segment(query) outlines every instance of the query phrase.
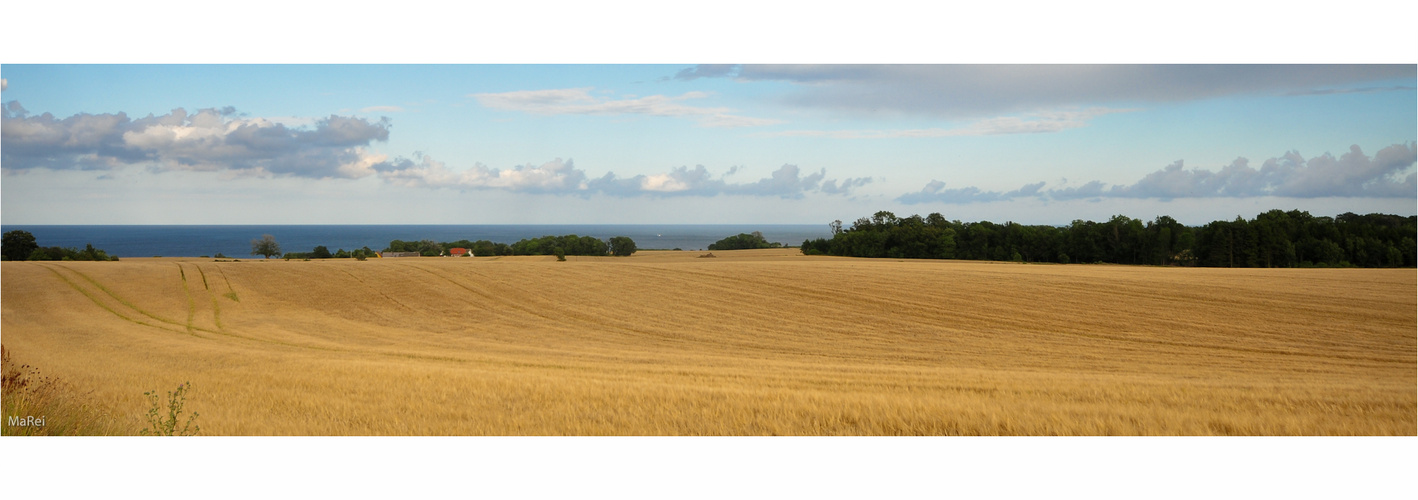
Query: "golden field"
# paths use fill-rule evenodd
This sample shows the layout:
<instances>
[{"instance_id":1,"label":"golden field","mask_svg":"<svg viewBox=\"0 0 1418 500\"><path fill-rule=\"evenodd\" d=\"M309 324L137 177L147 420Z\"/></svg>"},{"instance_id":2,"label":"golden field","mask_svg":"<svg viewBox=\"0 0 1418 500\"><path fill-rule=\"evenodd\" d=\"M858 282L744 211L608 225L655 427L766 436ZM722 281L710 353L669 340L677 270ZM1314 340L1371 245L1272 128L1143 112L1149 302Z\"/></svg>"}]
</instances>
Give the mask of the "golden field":
<instances>
[{"instance_id":1,"label":"golden field","mask_svg":"<svg viewBox=\"0 0 1418 500\"><path fill-rule=\"evenodd\" d=\"M699 259L700 252L641 252L629 258L509 257L215 262L210 259L128 259L118 262L4 262L0 278L0 338L14 359L62 381L136 430L149 404L142 393L192 382L186 405L208 435L1416 435L1418 307L1413 269L1220 269L804 257L794 249L720 252Z\"/></svg>"}]
</instances>

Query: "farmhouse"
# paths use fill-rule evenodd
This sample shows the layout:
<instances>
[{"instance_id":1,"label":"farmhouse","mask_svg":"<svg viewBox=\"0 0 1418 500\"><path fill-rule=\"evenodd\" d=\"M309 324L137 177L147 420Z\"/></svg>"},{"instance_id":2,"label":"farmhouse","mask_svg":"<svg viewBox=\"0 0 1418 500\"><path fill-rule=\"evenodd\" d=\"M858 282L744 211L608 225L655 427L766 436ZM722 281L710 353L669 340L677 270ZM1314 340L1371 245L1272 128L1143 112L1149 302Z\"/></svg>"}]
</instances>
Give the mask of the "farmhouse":
<instances>
[{"instance_id":1,"label":"farmhouse","mask_svg":"<svg viewBox=\"0 0 1418 500\"><path fill-rule=\"evenodd\" d=\"M462 257L471 255L469 249L465 248L452 248L448 251L450 256L455 257Z\"/></svg>"},{"instance_id":2,"label":"farmhouse","mask_svg":"<svg viewBox=\"0 0 1418 500\"><path fill-rule=\"evenodd\" d=\"M379 255L384 258L393 257L419 257L421 254L418 252L383 252Z\"/></svg>"}]
</instances>

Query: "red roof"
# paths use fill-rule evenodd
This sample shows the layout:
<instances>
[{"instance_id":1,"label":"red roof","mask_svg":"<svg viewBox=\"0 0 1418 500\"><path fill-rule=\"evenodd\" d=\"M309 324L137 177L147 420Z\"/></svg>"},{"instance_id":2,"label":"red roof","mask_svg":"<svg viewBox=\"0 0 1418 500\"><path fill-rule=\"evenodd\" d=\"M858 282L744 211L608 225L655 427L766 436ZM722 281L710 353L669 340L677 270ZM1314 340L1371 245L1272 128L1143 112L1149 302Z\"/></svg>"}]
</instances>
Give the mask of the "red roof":
<instances>
[{"instance_id":1,"label":"red roof","mask_svg":"<svg viewBox=\"0 0 1418 500\"><path fill-rule=\"evenodd\" d=\"M460 256L469 253L469 250L465 248L453 248L449 250L451 256Z\"/></svg>"}]
</instances>

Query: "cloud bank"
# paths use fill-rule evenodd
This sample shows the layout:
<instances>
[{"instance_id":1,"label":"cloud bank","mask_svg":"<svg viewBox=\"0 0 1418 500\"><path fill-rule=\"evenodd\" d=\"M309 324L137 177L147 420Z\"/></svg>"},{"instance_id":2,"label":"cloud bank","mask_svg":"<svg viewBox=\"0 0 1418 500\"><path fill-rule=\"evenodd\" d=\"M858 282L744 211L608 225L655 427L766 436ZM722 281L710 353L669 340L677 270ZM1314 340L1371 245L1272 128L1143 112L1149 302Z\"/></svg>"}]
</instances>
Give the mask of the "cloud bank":
<instances>
[{"instance_id":1,"label":"cloud bank","mask_svg":"<svg viewBox=\"0 0 1418 500\"><path fill-rule=\"evenodd\" d=\"M660 174L619 177L611 171L598 178L589 178L584 170L576 168L573 161L557 159L538 165L520 165L507 169L494 169L478 163L468 170L456 171L427 155L417 155L417 160L402 158L372 166L379 177L392 184L411 187L465 189L496 189L516 192L588 196L594 194L622 197L652 196L657 197L738 195L798 199L815 192L833 195L850 195L852 189L870 183L870 178L843 179L839 185L837 179L825 180L825 169L805 175L797 165L784 164L767 178L745 183L730 183L723 178L739 170L735 167L723 176L714 176L701 164L694 168L678 167Z\"/></svg>"},{"instance_id":2,"label":"cloud bank","mask_svg":"<svg viewBox=\"0 0 1418 500\"><path fill-rule=\"evenodd\" d=\"M374 159L363 149L375 141L387 141L390 124L386 118L378 121L332 115L316 121L313 127L291 127L260 118L238 118L234 108L203 109L191 114L180 107L165 115L132 119L124 113L108 114L80 113L61 120L47 113L32 117L16 100L4 104L0 137L0 159L7 174L36 168L96 170L139 164L163 170L230 171L242 174L326 178L351 178L365 176Z\"/></svg>"},{"instance_id":3,"label":"cloud bank","mask_svg":"<svg viewBox=\"0 0 1418 500\"><path fill-rule=\"evenodd\" d=\"M290 126L263 118L239 118L234 108L204 109L190 114L180 107L165 115L131 119L125 113L107 114L80 113L61 120L47 113L33 117L15 100L3 107L3 134L0 157L6 175L39 168L55 170L105 170L139 165L159 172L175 170L225 172L251 176L355 179L373 176L391 185L420 188L487 189L523 193L590 195L599 194L621 197L654 196L706 196L733 195L796 198L815 192L833 195L850 195L853 190L872 181L868 178L826 179L826 169L805 173L797 165L784 165L767 177L753 182L731 183L723 178L740 170L735 166L722 176L712 176L704 166L674 168L664 173L623 178L610 172L593 179L571 161L558 159L538 165L526 164L498 170L479 163L467 169L454 169L428 155L415 153L413 158L390 158L366 150L374 141L387 141L391 124L387 117L378 121L333 115L313 122L313 126ZM605 110L646 107L675 115L677 109L654 99L637 104L609 103ZM553 96L544 99L549 110L565 110L564 98ZM524 95L511 101L536 102L538 97Z\"/></svg>"},{"instance_id":4,"label":"cloud bank","mask_svg":"<svg viewBox=\"0 0 1418 500\"><path fill-rule=\"evenodd\" d=\"M658 95L617 99L593 96L590 88L571 88L569 89L532 90L498 93L479 93L470 95L485 107L544 115L578 114L583 115L641 115L665 117L684 117L697 120L700 125L708 127L738 127L759 126L781 123L777 120L747 117L730 114L733 110L721 107L699 107L688 105L684 101L706 98L709 94L702 92L690 92L674 97Z\"/></svg>"},{"instance_id":5,"label":"cloud bank","mask_svg":"<svg viewBox=\"0 0 1418 500\"><path fill-rule=\"evenodd\" d=\"M1133 184L1109 186L1100 181L1090 181L1081 186L1043 190L1044 183L1029 184L1011 192L991 192L972 187L945 189L945 183L937 180L928 183L921 191L900 196L897 201L907 204L930 203L947 203L958 204L1007 200L1022 197L1062 200L1114 198L1158 199L1164 201L1180 198L1236 198L1269 196L1299 198L1342 197L1398 198L1418 198L1418 173L1411 172L1418 161L1418 143L1388 145L1369 158L1356 144L1338 158L1328 153L1307 159L1295 151L1264 161L1259 169L1250 166L1249 159L1239 158L1218 170L1186 169L1180 160L1147 175Z\"/></svg>"},{"instance_id":6,"label":"cloud bank","mask_svg":"<svg viewBox=\"0 0 1418 500\"><path fill-rule=\"evenodd\" d=\"M748 81L783 81L798 84L796 91L783 98L784 104L865 114L896 113L953 118L974 118L1044 109L1112 103L1176 102L1232 95L1345 92L1349 90L1326 88L1372 81L1413 77L1415 65L957 65L718 65L691 67L680 71L671 78L679 80L720 77Z\"/></svg>"}]
</instances>

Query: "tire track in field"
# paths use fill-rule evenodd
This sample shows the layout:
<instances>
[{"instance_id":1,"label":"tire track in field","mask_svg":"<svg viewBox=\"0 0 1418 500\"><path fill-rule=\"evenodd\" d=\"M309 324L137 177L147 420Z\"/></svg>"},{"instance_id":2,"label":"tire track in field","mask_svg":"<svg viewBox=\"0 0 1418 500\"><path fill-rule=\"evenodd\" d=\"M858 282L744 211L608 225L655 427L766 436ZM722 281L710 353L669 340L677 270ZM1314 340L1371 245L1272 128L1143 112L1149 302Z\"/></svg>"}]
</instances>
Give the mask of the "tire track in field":
<instances>
[{"instance_id":1,"label":"tire track in field","mask_svg":"<svg viewBox=\"0 0 1418 500\"><path fill-rule=\"evenodd\" d=\"M637 334L636 338L648 337L685 343L700 343L711 344L695 338L670 335L625 325L623 320L614 315L589 312L568 310L555 304L548 304L535 293L529 293L523 288L498 278L491 277L472 268L465 268L468 272L500 287L509 293L494 294L501 303L517 303L522 310L534 311L549 310L558 312L564 318L558 319L536 312L532 314L570 326L583 327L590 325L597 325ZM543 304L543 307L531 307L521 306L522 302L506 299L507 295L514 295Z\"/></svg>"},{"instance_id":2,"label":"tire track in field","mask_svg":"<svg viewBox=\"0 0 1418 500\"><path fill-rule=\"evenodd\" d=\"M495 362L424 354L339 348L308 345L253 337L192 326L190 331L184 331L186 325L156 316L136 306L86 274L60 264L38 264L69 286L83 295L100 308L121 319L138 325L178 334L186 333L205 340L218 340L217 338L200 335L196 332L208 333L257 344L277 345L287 347L321 351L380 356L389 358L418 359L459 363L459 364L476 363L488 364ZM157 321L150 322L136 316L126 314L118 308L113 307L101 300L104 295L125 307ZM80 277L90 285L100 290L100 294L87 290L77 282L64 275L59 268ZM533 364L527 366L540 366Z\"/></svg>"},{"instance_id":3,"label":"tire track in field","mask_svg":"<svg viewBox=\"0 0 1418 500\"><path fill-rule=\"evenodd\" d=\"M193 297L183 268L180 263L175 263L179 270L181 280L184 293L187 299L187 304L188 308L187 312L186 329L189 333L193 333L195 313L195 301Z\"/></svg>"},{"instance_id":4,"label":"tire track in field","mask_svg":"<svg viewBox=\"0 0 1418 500\"><path fill-rule=\"evenodd\" d=\"M223 266L217 265L216 268L221 275L226 284L228 289L228 293L223 295L226 297L235 302L240 302L239 298L233 288L228 277L224 271Z\"/></svg>"},{"instance_id":5,"label":"tire track in field","mask_svg":"<svg viewBox=\"0 0 1418 500\"><path fill-rule=\"evenodd\" d=\"M928 296L940 299L902 297L898 298L857 293L850 288L811 289L781 277L754 279L684 269L647 266L640 273L650 273L658 279L674 279L695 287L708 287L728 296L742 296L745 290L773 290L776 294L788 289L787 300L798 305L810 305L820 316L842 318L861 316L853 325L872 325L867 329L832 322L820 323L788 318L800 316L775 314L762 308L744 309L741 302L719 299L720 303L732 304L738 314L772 322L793 322L809 330L797 336L809 342L818 340L812 333L822 328L861 339L873 338L872 354L894 357L903 355L902 346L911 346L920 333L909 333L915 329L947 336L918 347L940 355L984 354L991 349L990 330L1002 330L1023 338L1031 338L1040 345L1076 346L1079 341L1041 328L1037 321L1027 316L1012 317L986 312L970 312L961 308L948 308L945 304L953 301L949 294ZM835 281L849 283L858 282L857 276L847 276ZM896 286L874 285L868 289L903 289Z\"/></svg>"},{"instance_id":6,"label":"tire track in field","mask_svg":"<svg viewBox=\"0 0 1418 500\"><path fill-rule=\"evenodd\" d=\"M72 272L72 269L62 266L52 266L40 264L41 266L48 270L61 280L93 302L97 306L122 319L136 324L175 333L183 333L182 331L174 330L158 324L154 324L130 317L107 305L96 296L83 288L58 271L55 267L62 268ZM163 321L159 318L153 317L156 319ZM144 312L139 309L138 312ZM80 273L75 273L84 276Z\"/></svg>"},{"instance_id":7,"label":"tire track in field","mask_svg":"<svg viewBox=\"0 0 1418 500\"><path fill-rule=\"evenodd\" d=\"M837 317L845 312L858 313L868 310L877 311L889 311L900 310L904 313L873 317L880 320L878 325L896 324L895 328L913 325L931 331L941 331L941 319L921 315L920 312L941 311L941 304L904 300L895 300L877 296L854 293L848 289L815 289L779 280L758 280L671 267L645 266L638 270L641 274L664 280L673 280L698 289L709 288L723 296L742 297L746 290L768 290L781 295L780 299L800 307L809 307L817 311L812 317ZM743 301L718 299L737 314L759 318L771 323L794 324L809 331L826 328L856 335L862 334L862 329L810 320L798 319L799 315L782 315L762 307L745 309ZM884 340L897 340L893 335L877 335ZM810 333L805 338L814 338Z\"/></svg>"},{"instance_id":8,"label":"tire track in field","mask_svg":"<svg viewBox=\"0 0 1418 500\"><path fill-rule=\"evenodd\" d=\"M341 268L340 270L356 280L358 282L368 288L378 293L388 301L393 303L405 310L411 312L417 312L416 310L393 297L389 295L379 288L369 284L361 278L346 269Z\"/></svg>"},{"instance_id":9,"label":"tire track in field","mask_svg":"<svg viewBox=\"0 0 1418 500\"><path fill-rule=\"evenodd\" d=\"M859 329L824 324L812 319L802 320L753 301L752 296L740 301L696 294L686 294L684 303L673 309L650 307L638 312L645 318L663 319L663 314L670 314L679 320L659 328L667 332L691 332L678 335L651 334L658 338L671 338L688 343L733 351L752 350L758 352L792 355L832 356L830 345L822 336L823 331L836 331L859 339L869 337L878 339L882 345L900 343L904 337L891 333L863 332ZM681 276L665 277L666 269L649 266L627 266L620 273L631 272L639 275L634 281L639 283L638 289L660 291L656 284L665 283L672 288L676 282L687 284L680 289L702 291L702 282ZM751 324L768 324L773 326L756 328L752 331L707 331L702 325L715 323L726 316L725 311L732 312L731 320L746 320ZM591 323L638 332L645 330L621 327L627 314L606 313L591 319ZM522 295L524 289L471 269L471 272ZM728 297L744 297L745 287L721 286ZM903 353L899 347L886 347L879 354L899 357ZM618 311L613 304L607 304L597 311ZM596 312L576 311L581 314L596 316ZM568 276L560 279L575 281L578 276ZM743 309L747 305L758 304L751 311ZM763 290L759 282L752 290ZM538 297L537 293L529 293L528 298ZM824 317L826 314L816 314L812 318ZM791 339L786 345L777 341ZM633 316L637 312L625 311ZM553 309L557 304L548 304Z\"/></svg>"},{"instance_id":10,"label":"tire track in field","mask_svg":"<svg viewBox=\"0 0 1418 500\"><path fill-rule=\"evenodd\" d=\"M211 300L213 308L213 319L218 331L225 331L221 321L220 311L220 307L216 292L210 289L205 273L200 264L193 264L198 270L202 277L204 288Z\"/></svg>"},{"instance_id":11,"label":"tire track in field","mask_svg":"<svg viewBox=\"0 0 1418 500\"><path fill-rule=\"evenodd\" d=\"M383 289L368 282L348 270L341 268L340 270L364 286L379 294L386 301L394 304L399 308L420 318L441 324L448 331L461 331L467 329L467 324L442 314L438 314L425 309L419 309L407 304L384 291ZM372 310L368 312L389 323L403 326L407 326L407 318L391 317ZM431 342L427 345L436 345Z\"/></svg>"},{"instance_id":12,"label":"tire track in field","mask_svg":"<svg viewBox=\"0 0 1418 500\"><path fill-rule=\"evenodd\" d=\"M1113 342L1121 342L1133 344L1176 347L1206 351L1219 351L1243 353L1309 357L1330 360L1366 361L1387 364L1412 362L1407 359L1350 353L1322 352L1305 352L1306 345L1294 346L1258 347L1217 343L1187 342L1119 337L1096 334L1076 326L1065 331L1056 329L1050 330L1057 334ZM955 310L952 314L978 320L988 320L993 324L1002 324L1025 328L1022 333L1037 332L1037 336L1052 342L1060 341L1059 335L1051 335L1038 329L1040 325L1031 320L1016 321L1012 322L1004 318L985 314L966 314ZM675 270L684 273L724 281L743 283L755 288L772 289L776 291L795 288L801 292L809 289L776 283L771 280L756 280L688 270ZM1118 290L1084 284L1064 283L1055 286L1076 293L1100 294L1106 297L1135 299L1140 295L1128 289ZM1287 336L1280 332L1268 333L1251 331L1249 336L1272 340L1288 340ZM888 301L879 298L876 303L906 304L923 307L919 301ZM1196 329L1205 329L1209 324L1195 321L1188 324ZM833 294L819 294L810 295L812 299L820 300ZM720 289L734 291L740 288L718 285ZM1146 317L1129 315L1130 320L1146 320ZM1214 340L1225 341L1227 337L1213 335ZM671 270L661 267L653 267L668 274ZM698 284L711 284L705 280L694 282ZM1289 350L1283 347L1296 347ZM845 301L836 301L845 305Z\"/></svg>"},{"instance_id":13,"label":"tire track in field","mask_svg":"<svg viewBox=\"0 0 1418 500\"><path fill-rule=\"evenodd\" d=\"M615 324L607 321L602 317L573 313L557 307L529 307L517 301L507 299L506 295L484 290L477 290L431 270L412 264L402 264L407 267L414 268L437 277L486 299L490 302L501 304L507 308L557 324L572 327L573 331L584 331L587 326L599 326L631 333L640 338L654 338L663 341L686 343L697 343L701 341ZM500 283L505 290L520 291L519 289L474 271L470 271L490 282ZM558 311L555 315L544 311Z\"/></svg>"},{"instance_id":14,"label":"tire track in field","mask_svg":"<svg viewBox=\"0 0 1418 500\"><path fill-rule=\"evenodd\" d=\"M130 309L138 313L160 322L179 327L184 325L177 321L158 316L139 307L113 291L101 283L84 273L63 265L55 264L54 266L65 270L80 277L113 299Z\"/></svg>"},{"instance_id":15,"label":"tire track in field","mask_svg":"<svg viewBox=\"0 0 1418 500\"><path fill-rule=\"evenodd\" d=\"M197 269L202 280L204 286L204 290L211 292L210 291L210 287L204 272L199 264L193 264L193 266Z\"/></svg>"},{"instance_id":16,"label":"tire track in field","mask_svg":"<svg viewBox=\"0 0 1418 500\"><path fill-rule=\"evenodd\" d=\"M81 277L102 291L107 295L130 309L164 324L160 326L130 318L103 304L92 295L76 285L54 269L50 269L55 274L105 309L120 317L141 325L154 327L179 333L188 333L196 337L211 340L216 338L200 336L195 332L201 332L254 342L328 351L340 351L336 349L305 345L246 336L189 325L184 325L176 321L160 317L141 309L88 275L68 267L60 265L54 265ZM188 331L170 329L164 326L188 329Z\"/></svg>"},{"instance_id":17,"label":"tire track in field","mask_svg":"<svg viewBox=\"0 0 1418 500\"><path fill-rule=\"evenodd\" d=\"M412 264L399 264L402 266L418 270L441 279L481 297L490 302L496 302L502 304L508 308L549 321L560 323L565 323L565 322L547 315L532 308L529 308L515 302L504 299L491 292L478 290L453 280L443 275L428 269Z\"/></svg>"},{"instance_id":18,"label":"tire track in field","mask_svg":"<svg viewBox=\"0 0 1418 500\"><path fill-rule=\"evenodd\" d=\"M591 339L604 344L610 342L640 351L659 352L664 349L676 349L682 353L686 347L695 350L711 349L717 351L742 352L746 350L796 356L807 355L815 357L830 356L823 347L811 352L797 348L785 347L770 340L783 338L785 334L782 328L771 328L770 336L720 334L704 330L700 327L706 322L685 322L648 329L627 325L627 317L655 320L662 311L649 308L642 312L616 310L614 304L606 304L598 309L589 310L565 311L559 304L542 299L539 294L502 279L492 277L468 267L468 272L509 291L499 297L513 295L546 305L538 310L552 310L577 321L561 320L563 324L574 326L579 330L585 330L587 326L600 326L610 333L621 332L628 341L614 341L601 336ZM807 343L819 346L826 345L816 330L806 329L793 336ZM731 310L735 307L713 308L695 304L707 319L724 310ZM573 274L559 278L573 282L582 276ZM661 344L645 344L647 339L657 340ZM765 314L769 318L780 318ZM502 298L501 303L510 299Z\"/></svg>"},{"instance_id":19,"label":"tire track in field","mask_svg":"<svg viewBox=\"0 0 1418 500\"><path fill-rule=\"evenodd\" d=\"M858 336L862 333L860 329L820 320L842 311L832 309L818 301L792 301L792 308L812 310L811 314L786 314L772 305L745 295L746 288L715 284L705 280L697 280L678 275L678 271L651 267L633 268L627 267L624 272L638 275L633 280L651 290L659 286L672 290L682 299L673 312L680 325L693 331L705 324L722 323L726 320L747 320L763 329L761 333L769 333L773 339L789 339L816 346L825 346L821 333L830 332ZM752 348L784 353L782 346L758 336L739 335L735 338L715 335L714 339L720 344L732 348ZM750 290L769 290L759 283Z\"/></svg>"}]
</instances>

